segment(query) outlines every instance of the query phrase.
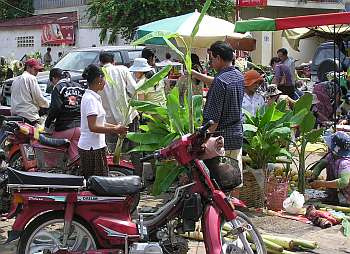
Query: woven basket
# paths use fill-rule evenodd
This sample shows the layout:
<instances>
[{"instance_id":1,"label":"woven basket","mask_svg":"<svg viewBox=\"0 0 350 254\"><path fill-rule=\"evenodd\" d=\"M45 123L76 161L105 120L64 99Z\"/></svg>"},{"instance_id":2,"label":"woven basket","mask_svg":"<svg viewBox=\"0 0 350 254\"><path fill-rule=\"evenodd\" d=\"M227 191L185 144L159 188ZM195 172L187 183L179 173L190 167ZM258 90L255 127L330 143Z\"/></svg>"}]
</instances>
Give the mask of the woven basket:
<instances>
[{"instance_id":1,"label":"woven basket","mask_svg":"<svg viewBox=\"0 0 350 254\"><path fill-rule=\"evenodd\" d=\"M247 207L251 207L260 208L264 207L264 202L265 198L264 193L264 188L261 188L258 183L255 176L251 171L251 169L245 169L247 170L243 170L243 186L240 190L239 197L240 200L244 201L247 206Z\"/></svg>"},{"instance_id":2,"label":"woven basket","mask_svg":"<svg viewBox=\"0 0 350 254\"><path fill-rule=\"evenodd\" d=\"M289 183L288 179L272 177L267 178L266 197L266 205L268 209L276 211L279 211L283 209L283 201L287 198L288 194L288 185Z\"/></svg>"}]
</instances>

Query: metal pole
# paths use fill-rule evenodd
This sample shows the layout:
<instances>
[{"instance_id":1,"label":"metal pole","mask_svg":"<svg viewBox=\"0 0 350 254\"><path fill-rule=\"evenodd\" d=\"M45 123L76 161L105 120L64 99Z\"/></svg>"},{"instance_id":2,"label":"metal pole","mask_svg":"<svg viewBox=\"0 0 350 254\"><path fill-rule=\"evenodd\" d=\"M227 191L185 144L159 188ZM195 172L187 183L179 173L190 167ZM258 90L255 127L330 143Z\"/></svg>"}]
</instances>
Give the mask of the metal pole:
<instances>
[{"instance_id":1,"label":"metal pole","mask_svg":"<svg viewBox=\"0 0 350 254\"><path fill-rule=\"evenodd\" d=\"M333 40L334 45L334 49L333 47L334 53L334 65L335 63L334 70L334 87L335 85L334 94L334 127L334 131L336 131L337 119L337 92L338 88L336 78L336 44L336 27L334 24L333 29L333 36L334 42Z\"/></svg>"}]
</instances>

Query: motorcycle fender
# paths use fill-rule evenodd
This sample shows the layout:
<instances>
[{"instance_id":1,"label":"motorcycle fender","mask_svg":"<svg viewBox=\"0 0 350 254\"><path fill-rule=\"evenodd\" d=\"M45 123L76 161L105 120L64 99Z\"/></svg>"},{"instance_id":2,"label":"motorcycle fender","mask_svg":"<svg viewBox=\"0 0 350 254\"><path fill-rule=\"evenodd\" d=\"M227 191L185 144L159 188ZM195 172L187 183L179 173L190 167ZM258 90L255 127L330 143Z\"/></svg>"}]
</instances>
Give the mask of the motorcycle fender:
<instances>
[{"instance_id":1,"label":"motorcycle fender","mask_svg":"<svg viewBox=\"0 0 350 254\"><path fill-rule=\"evenodd\" d=\"M215 254L221 254L222 252L222 246L220 233L221 221L221 217L220 210L217 208L211 205L210 205L206 207L203 217L202 222L202 227L204 240L206 251L206 253Z\"/></svg>"},{"instance_id":2,"label":"motorcycle fender","mask_svg":"<svg viewBox=\"0 0 350 254\"><path fill-rule=\"evenodd\" d=\"M214 190L213 193L213 199L216 205L222 212L224 217L225 217L226 221L230 221L234 220L237 216L234 210L234 205L231 203L223 192L219 190Z\"/></svg>"},{"instance_id":3,"label":"motorcycle fender","mask_svg":"<svg viewBox=\"0 0 350 254\"><path fill-rule=\"evenodd\" d=\"M111 245L122 245L125 243L125 239L131 240L140 238L138 231L137 225L130 220L131 219L123 218L117 219L109 217L98 217L93 221L93 225L99 235L103 239L107 239Z\"/></svg>"}]
</instances>

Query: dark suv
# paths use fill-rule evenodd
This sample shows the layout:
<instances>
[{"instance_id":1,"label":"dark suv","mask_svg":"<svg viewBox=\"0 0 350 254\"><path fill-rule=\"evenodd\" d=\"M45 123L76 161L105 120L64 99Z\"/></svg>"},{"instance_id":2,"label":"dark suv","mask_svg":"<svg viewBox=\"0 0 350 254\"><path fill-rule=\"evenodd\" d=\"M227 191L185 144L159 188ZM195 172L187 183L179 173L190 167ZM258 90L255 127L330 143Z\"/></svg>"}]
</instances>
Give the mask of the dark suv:
<instances>
[{"instance_id":1,"label":"dark suv","mask_svg":"<svg viewBox=\"0 0 350 254\"><path fill-rule=\"evenodd\" d=\"M101 47L94 47L83 49L77 49L70 52L59 61L54 67L69 71L72 80L76 82L85 83L85 80L82 80L82 73L85 67L86 67L90 64L99 64L99 56L100 52L104 51L108 51L113 52L116 64L124 65L128 67L132 64L135 58L141 57L141 52L144 47L138 46L105 46ZM6 106L10 106L11 90L11 86L14 78L6 80L2 84L2 89L1 94L4 99L2 104ZM46 94L46 90L49 84L49 72L42 72L37 75L38 82L45 96L50 97L50 95Z\"/></svg>"},{"instance_id":2,"label":"dark suv","mask_svg":"<svg viewBox=\"0 0 350 254\"><path fill-rule=\"evenodd\" d=\"M334 42L327 42L323 43L317 48L312 61L311 68L311 80L314 82L321 82L326 81L326 74L329 72L340 69L341 70L346 70L350 65L350 58L348 54L350 46L350 41L344 42L339 53L339 46L336 44L336 49L335 58L337 63L334 62Z\"/></svg>"}]
</instances>

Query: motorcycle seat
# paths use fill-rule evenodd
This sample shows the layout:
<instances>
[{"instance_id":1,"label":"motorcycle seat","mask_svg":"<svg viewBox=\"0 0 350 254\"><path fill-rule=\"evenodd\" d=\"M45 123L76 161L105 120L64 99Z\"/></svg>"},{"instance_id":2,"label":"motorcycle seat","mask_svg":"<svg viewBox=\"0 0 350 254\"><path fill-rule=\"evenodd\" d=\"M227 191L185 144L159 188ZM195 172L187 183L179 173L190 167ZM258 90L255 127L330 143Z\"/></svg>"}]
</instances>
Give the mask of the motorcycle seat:
<instances>
[{"instance_id":1,"label":"motorcycle seat","mask_svg":"<svg viewBox=\"0 0 350 254\"><path fill-rule=\"evenodd\" d=\"M63 139L53 138L48 137L43 134L40 134L39 136L39 140L40 144L49 146L54 147L60 147L64 146L65 147L69 147L70 143L71 142L67 139Z\"/></svg>"},{"instance_id":2,"label":"motorcycle seat","mask_svg":"<svg viewBox=\"0 0 350 254\"><path fill-rule=\"evenodd\" d=\"M7 169L8 177L8 184L23 185L27 185L36 186L34 185L43 186L75 186L79 187L84 186L84 177L64 174L47 173L35 172L26 172L20 171L10 168Z\"/></svg>"},{"instance_id":3,"label":"motorcycle seat","mask_svg":"<svg viewBox=\"0 0 350 254\"><path fill-rule=\"evenodd\" d=\"M89 190L100 196L122 196L139 193L143 188L140 176L131 176L109 177L92 176L88 179L88 183L87 185Z\"/></svg>"}]
</instances>

